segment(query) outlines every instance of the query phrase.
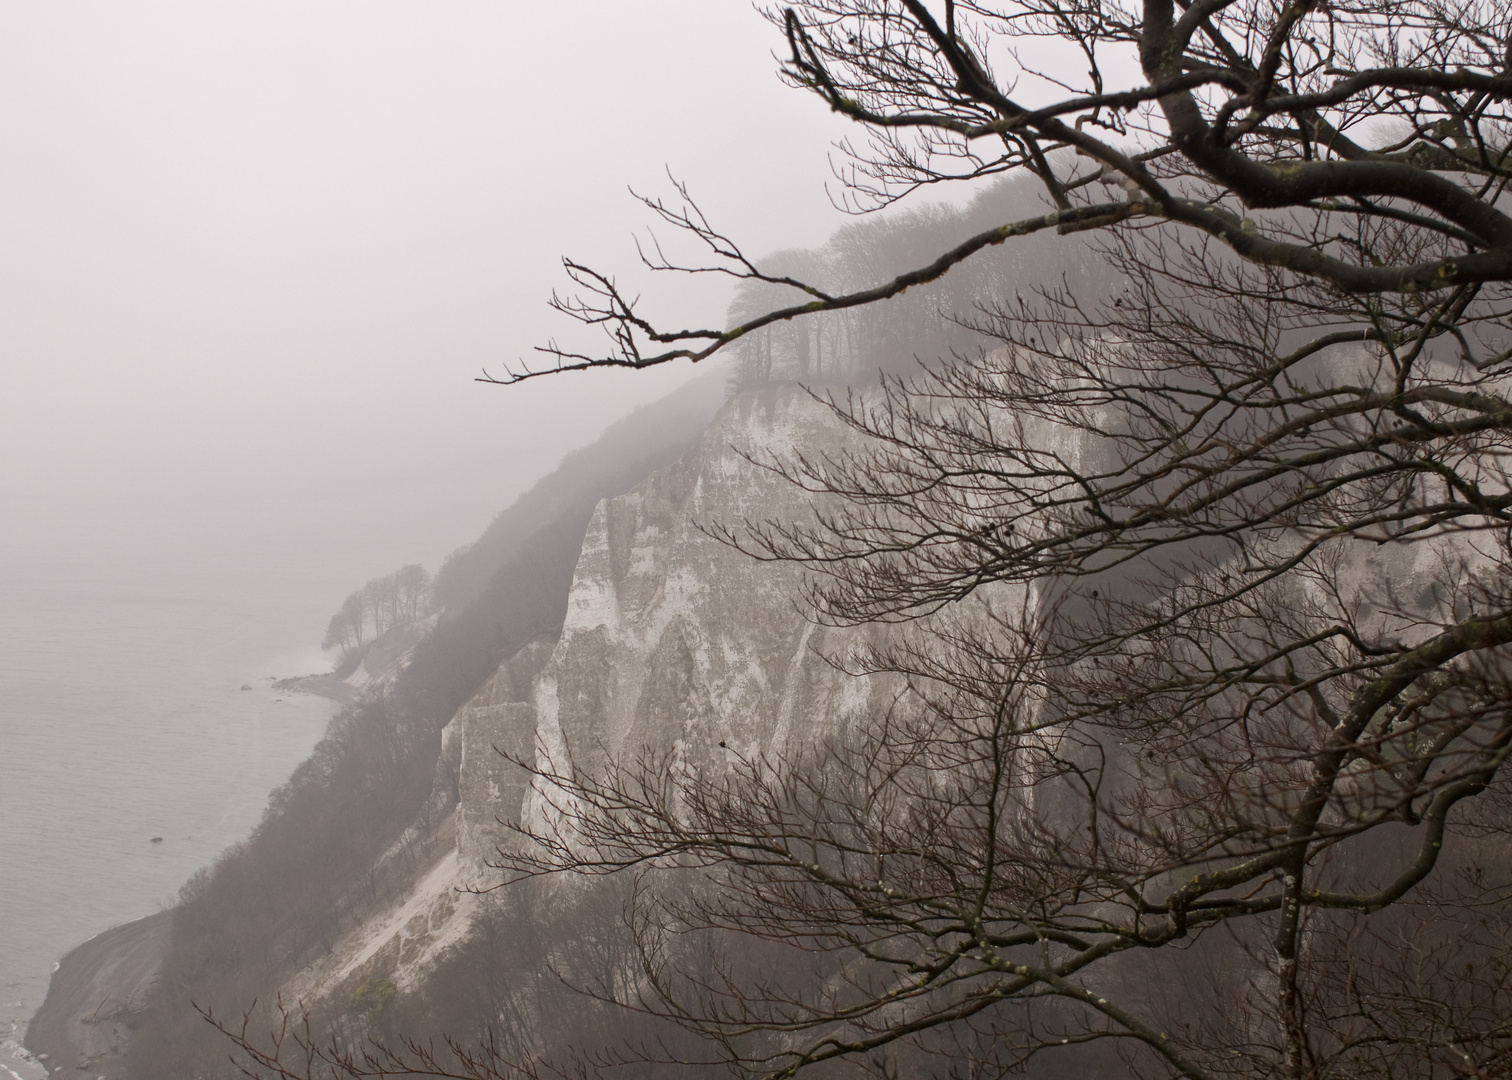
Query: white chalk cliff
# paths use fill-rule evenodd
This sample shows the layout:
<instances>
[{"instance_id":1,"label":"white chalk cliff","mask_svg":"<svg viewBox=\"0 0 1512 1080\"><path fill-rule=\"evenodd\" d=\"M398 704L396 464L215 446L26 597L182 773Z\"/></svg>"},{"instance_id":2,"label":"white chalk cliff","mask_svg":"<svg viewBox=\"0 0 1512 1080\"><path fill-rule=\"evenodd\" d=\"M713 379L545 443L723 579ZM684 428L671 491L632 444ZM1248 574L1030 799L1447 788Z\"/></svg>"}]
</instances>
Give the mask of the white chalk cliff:
<instances>
[{"instance_id":1,"label":"white chalk cliff","mask_svg":"<svg viewBox=\"0 0 1512 1080\"><path fill-rule=\"evenodd\" d=\"M833 414L795 387L745 394L726 405L693 452L625 495L598 505L580 554L560 637L536 642L506 662L445 728L436 789L427 818L400 843L429 845L431 862L410 892L355 930L316 966L299 973L284 989L286 1000L349 993L363 978L391 978L403 992L417 988L445 949L464 939L480 898L465 891L499 879L488 864L512 836L500 822L538 817L527 774L504 754L589 770L605 756L650 748L692 765L714 763L732 750L749 756L842 727L869 709L872 682L840 672L823 657L845 651L853 633L814 625L797 608L801 572L789 565L757 561L699 530L698 523L799 519L810 512L810 497L750 459L836 445L844 436Z\"/></svg>"},{"instance_id":2,"label":"white chalk cliff","mask_svg":"<svg viewBox=\"0 0 1512 1080\"><path fill-rule=\"evenodd\" d=\"M810 496L758 463L771 457L842 449L849 435L831 411L796 387L779 387L736 397L725 406L693 451L625 495L599 503L586 533L559 636L536 641L508 660L446 726L434 797L423 819L396 847L428 850L428 866L408 893L349 933L331 954L287 984L284 998L343 1000L363 978L391 978L401 992L417 990L450 947L465 941L482 899L467 890L495 884L501 875L488 864L516 838L503 822L541 823L546 810L514 757L553 770L595 770L607 757L648 750L694 769L718 768L733 752L747 758L782 752L862 720L893 697L893 688L839 670L825 658L844 654L868 632L819 627L800 612L801 571L791 565L756 561L698 528L701 524L804 520L813 510ZM1406 589L1427 580L1433 551L1402 548L1359 556L1347 576L1366 595L1378 581ZM1092 449L1087 434L1046 428L1036 434L1069 461ZM1033 602L1020 585L980 590L1008 603Z\"/></svg>"}]
</instances>

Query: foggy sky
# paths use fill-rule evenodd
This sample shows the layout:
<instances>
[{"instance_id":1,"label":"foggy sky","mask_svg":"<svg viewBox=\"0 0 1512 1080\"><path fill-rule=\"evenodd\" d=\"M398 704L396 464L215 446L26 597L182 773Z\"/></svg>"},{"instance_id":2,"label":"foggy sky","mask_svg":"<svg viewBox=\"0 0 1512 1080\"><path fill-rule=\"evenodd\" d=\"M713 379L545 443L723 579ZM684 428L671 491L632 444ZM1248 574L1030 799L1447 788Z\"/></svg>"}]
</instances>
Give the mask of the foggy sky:
<instances>
[{"instance_id":1,"label":"foggy sky","mask_svg":"<svg viewBox=\"0 0 1512 1080\"><path fill-rule=\"evenodd\" d=\"M635 404L661 395L697 370L567 376L505 390L471 380L575 329L545 307L564 253L635 276L632 234L648 223L625 189L667 194L664 166L689 183L709 214L755 252L820 243L840 219L825 195L831 141L845 132L820 104L776 81L777 34L742 0L511 2L272 0L240 2L0 2L0 556L31 558L85 550L119 557L302 560L334 572L333 597L405 561L436 563L560 457ZM669 322L718 322L726 295L714 284L652 282Z\"/></svg>"}]
</instances>

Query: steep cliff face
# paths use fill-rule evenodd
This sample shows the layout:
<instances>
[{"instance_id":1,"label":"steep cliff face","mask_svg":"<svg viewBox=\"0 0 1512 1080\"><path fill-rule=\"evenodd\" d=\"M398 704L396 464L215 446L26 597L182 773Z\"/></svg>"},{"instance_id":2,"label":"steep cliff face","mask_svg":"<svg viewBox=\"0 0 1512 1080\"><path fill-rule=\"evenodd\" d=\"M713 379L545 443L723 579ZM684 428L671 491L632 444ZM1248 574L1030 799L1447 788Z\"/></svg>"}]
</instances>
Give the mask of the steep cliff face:
<instances>
[{"instance_id":1,"label":"steep cliff face","mask_svg":"<svg viewBox=\"0 0 1512 1080\"><path fill-rule=\"evenodd\" d=\"M367 978L390 978L402 992L419 989L447 949L465 940L482 901L467 890L492 885L499 875L488 866L499 846L514 842L504 821L538 818L543 811L525 773L510 757L557 769L591 769L607 755L649 750L691 765L716 765L730 752L759 755L843 726L869 709L871 681L842 673L825 659L851 647L855 633L816 626L799 612L800 576L792 566L757 561L700 530L699 523L802 519L813 511L806 495L757 463L770 456L839 446L844 434L831 413L800 390L787 386L744 395L728 403L691 453L622 496L598 504L578 560L560 637L535 641L506 662L445 728L436 789L426 816L442 827L414 830L405 842L428 847L431 865L409 894L347 936L321 963L302 972L285 987L287 997L340 1002Z\"/></svg>"},{"instance_id":2,"label":"steep cliff face","mask_svg":"<svg viewBox=\"0 0 1512 1080\"><path fill-rule=\"evenodd\" d=\"M559 637L536 641L510 659L447 726L431 816L451 815L435 841L433 866L407 898L354 934L319 969L304 973L292 988L297 995L348 993L362 978L391 978L402 992L419 990L448 949L466 941L483 902L467 890L485 889L500 880L490 863L517 838L505 822L542 826L550 809L516 760L533 760L542 771L593 773L609 756L668 755L675 766L718 769L735 753L747 758L789 750L864 720L897 690L879 678L849 675L832 663L881 629L844 630L816 625L800 612L801 571L789 564L758 561L710 535L701 525L804 521L815 511L810 496L761 464L767 460L846 450L849 434L831 411L796 387L773 387L729 401L692 451L627 493L597 505L580 552ZM1084 433L1041 425L1037 442L1072 463L1097 452L1096 441ZM980 603L1035 606L1035 597L1017 586L993 585L949 617L972 621ZM1392 579L1411 583L1425 573L1410 552L1392 552ZM1386 572L1385 562L1372 558L1354 575L1365 581Z\"/></svg>"},{"instance_id":3,"label":"steep cliff face","mask_svg":"<svg viewBox=\"0 0 1512 1080\"><path fill-rule=\"evenodd\" d=\"M800 615L800 573L790 565L756 561L698 528L700 524L803 520L811 511L804 493L753 461L836 445L841 435L831 413L798 390L784 388L736 398L712 426L697 451L625 496L599 505L580 557L560 642L536 682L532 702L540 766L593 770L604 757L646 749L671 752L680 764L717 767L732 750L747 756L781 749L791 738L813 736L815 725L838 727L867 707L870 683L839 672L823 658L846 649L850 634L816 626Z\"/></svg>"}]
</instances>

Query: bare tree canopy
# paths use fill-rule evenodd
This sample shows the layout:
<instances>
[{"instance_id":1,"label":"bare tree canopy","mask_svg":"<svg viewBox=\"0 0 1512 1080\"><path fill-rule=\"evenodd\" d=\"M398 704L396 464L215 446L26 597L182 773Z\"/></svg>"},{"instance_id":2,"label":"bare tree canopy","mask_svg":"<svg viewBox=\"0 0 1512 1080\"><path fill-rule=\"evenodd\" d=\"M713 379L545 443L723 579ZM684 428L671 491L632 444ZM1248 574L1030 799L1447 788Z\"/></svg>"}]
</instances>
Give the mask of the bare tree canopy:
<instances>
[{"instance_id":1,"label":"bare tree canopy","mask_svg":"<svg viewBox=\"0 0 1512 1080\"><path fill-rule=\"evenodd\" d=\"M1512 14L1480 3L942 3L819 0L770 13L787 42L786 76L865 128L845 179L862 206L884 205L927 185L1019 171L1041 183L1051 209L971 236L915 270L849 293L758 268L686 202L651 209L708 246L712 270L806 294L724 330L658 331L604 274L568 263L585 296L558 306L611 336L602 356L553 349L560 370L702 359L761 326L887 300L1017 236L1094 231L1120 286L1091 296L1048 285L961 314L997 348L828 402L855 445L763 462L815 496L809 520L709 524L752 556L807 568L812 618L871 629L873 646L841 661L898 689L889 707L846 737L693 770L669 754L629 755L593 772L543 757L524 761L549 808L500 858L511 877L639 873L631 908L642 977L604 996L707 1038L710 1063L747 1075L997 1076L1011 1073L1248 1078L1512 1077L1512 479L1509 475L1512 227L1501 198L1509 169ZM1042 72L1065 96L1030 107L1013 96L1046 39L1082 59L1086 72ZM371 1076L353 1056L304 1048L324 1067ZM432 1075L504 1075L430 1061L409 1062ZM1136 56L1142 83L1118 86L1118 57ZM606 1060L670 1061L641 1046Z\"/></svg>"},{"instance_id":2,"label":"bare tree canopy","mask_svg":"<svg viewBox=\"0 0 1512 1080\"><path fill-rule=\"evenodd\" d=\"M1117 1045L1131 1074L1288 1077L1512 1074L1512 867L1506 760L1512 740L1506 647L1512 639L1507 397L1512 224L1503 207L1511 141L1512 16L1489 3L1005 4L822 1L771 12L788 43L787 77L866 129L844 179L860 209L888 204L923 186L1017 171L1035 177L1053 208L969 237L914 270L845 294L760 269L689 206L651 208L706 243L722 273L809 294L721 331L658 332L599 274L568 264L589 298L559 305L611 334L604 356L557 354L563 368L703 358L760 326L883 301L1021 235L1102 231L1101 251L1126 284L1108 295L1004 295L965 316L1002 348L832 405L865 449L769 463L817 496L814 520L722 527L730 543L811 569L814 617L839 623L900 622L905 628L858 666L905 680L911 704L848 744L739 764L729 776L689 775L660 760L620 761L601 776L536 766L558 798L561 826L504 862L519 873L602 872L663 862L698 868L714 883L691 900L651 888L642 927L650 984L638 1004L711 1037L750 1072L788 1075L827 1060L990 1075L1068 1046ZM678 935L705 933L846 958L808 981L732 960L714 980L676 962ZM1029 108L1012 95L1045 38L1081 57L1086 73L1041 72L1065 97ZM1117 58L1133 53L1144 83L1117 88Z\"/></svg>"},{"instance_id":3,"label":"bare tree canopy","mask_svg":"<svg viewBox=\"0 0 1512 1080\"><path fill-rule=\"evenodd\" d=\"M1020 171L1036 178L1046 194L1049 212L996 224L892 279L835 294L800 276L761 269L701 214L679 185L679 201L643 200L662 222L697 238L711 261L679 268L656 246L644 253L650 267L716 273L798 289L792 301L728 327L683 330L657 326L608 274L568 259L566 270L583 291L553 301L562 311L607 332L611 345L601 354L548 345L552 367L508 372L498 381L600 365L643 367L679 359L701 360L757 328L809 314L872 304L939 277L967 258L1027 234L1127 227L1209 239L1243 260L1355 293L1435 294L1512 278L1512 220L1500 202L1510 170L1507 100L1512 91L1506 10L1487 2L1306 2L990 3L908 0L821 0L767 12L786 38L785 78L862 126L864 139L846 146L845 197L856 210L886 205L922 187ZM1031 81L1064 91L1029 106L1014 96L1017 84Z\"/></svg>"}]
</instances>

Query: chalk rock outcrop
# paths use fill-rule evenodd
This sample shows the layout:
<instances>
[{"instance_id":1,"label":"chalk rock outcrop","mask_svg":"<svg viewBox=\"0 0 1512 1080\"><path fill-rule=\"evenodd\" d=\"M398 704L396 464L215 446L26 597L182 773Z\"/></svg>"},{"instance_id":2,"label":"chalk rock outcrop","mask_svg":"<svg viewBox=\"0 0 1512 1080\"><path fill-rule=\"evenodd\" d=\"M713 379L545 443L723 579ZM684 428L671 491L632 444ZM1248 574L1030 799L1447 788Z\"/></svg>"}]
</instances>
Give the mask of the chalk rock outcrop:
<instances>
[{"instance_id":1,"label":"chalk rock outcrop","mask_svg":"<svg viewBox=\"0 0 1512 1080\"><path fill-rule=\"evenodd\" d=\"M670 752L678 763L718 769L732 751L751 756L844 723L868 706L869 682L838 672L823 656L846 648L846 633L815 626L799 612L800 575L791 565L757 561L707 533L700 525L802 520L812 512L808 495L759 464L769 456L833 448L840 429L829 410L794 388L737 397L720 415L696 452L621 498L600 504L585 539L559 644L535 683L535 739L542 766L593 770L607 755Z\"/></svg>"},{"instance_id":2,"label":"chalk rock outcrop","mask_svg":"<svg viewBox=\"0 0 1512 1080\"><path fill-rule=\"evenodd\" d=\"M597 506L580 555L560 637L535 642L506 662L445 728L436 791L426 816L454 828L455 846L440 846L412 893L350 935L317 970L306 971L288 989L291 997L326 994L378 975L413 988L446 946L463 939L476 905L466 891L498 880L488 863L516 837L502 822L538 819L542 811L527 772L509 759L531 760L556 769L592 769L609 755L650 751L693 766L718 766L733 752L748 755L774 751L848 724L870 708L873 684L838 670L824 657L845 652L856 633L817 626L799 611L800 571L789 565L758 561L711 536L699 524L802 520L813 511L810 497L760 464L771 457L838 448L845 435L831 411L796 387L782 387L740 396L728 403L691 453L626 494Z\"/></svg>"}]
</instances>

